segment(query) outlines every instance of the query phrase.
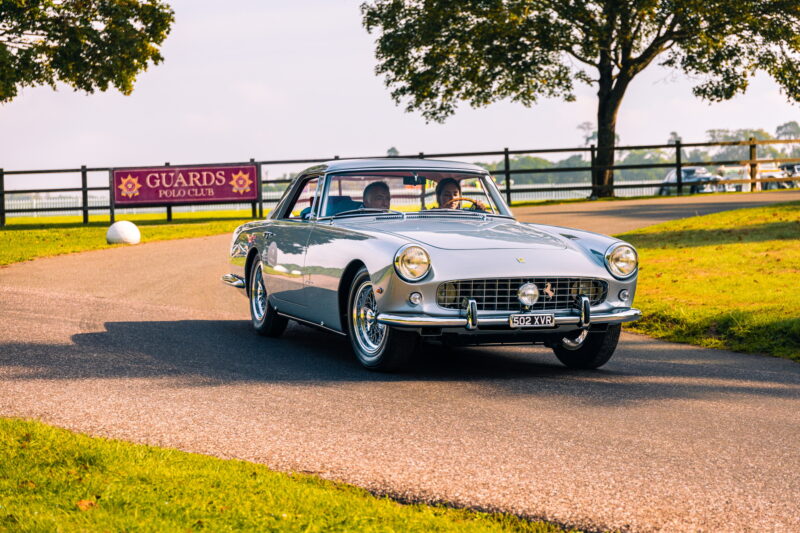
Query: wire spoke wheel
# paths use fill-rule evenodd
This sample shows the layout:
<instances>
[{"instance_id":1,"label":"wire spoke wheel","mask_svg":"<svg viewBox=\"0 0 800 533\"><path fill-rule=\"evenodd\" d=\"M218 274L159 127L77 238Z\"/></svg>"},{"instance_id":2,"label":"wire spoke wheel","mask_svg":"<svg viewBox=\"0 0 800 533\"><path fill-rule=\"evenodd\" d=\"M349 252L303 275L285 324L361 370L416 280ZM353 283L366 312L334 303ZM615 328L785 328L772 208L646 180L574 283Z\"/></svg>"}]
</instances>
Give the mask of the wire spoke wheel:
<instances>
[{"instance_id":1,"label":"wire spoke wheel","mask_svg":"<svg viewBox=\"0 0 800 533\"><path fill-rule=\"evenodd\" d=\"M251 300L251 306L254 319L258 322L263 322L267 308L267 292L265 288L261 268L254 269Z\"/></svg>"},{"instance_id":2,"label":"wire spoke wheel","mask_svg":"<svg viewBox=\"0 0 800 533\"><path fill-rule=\"evenodd\" d=\"M279 337L285 329L288 323L288 318L278 315L276 309L269 303L269 295L264 279L261 260L256 258L248 276L249 282L249 291L251 322L257 333L264 336L273 337Z\"/></svg>"},{"instance_id":3,"label":"wire spoke wheel","mask_svg":"<svg viewBox=\"0 0 800 533\"><path fill-rule=\"evenodd\" d=\"M351 320L353 336L359 347L365 360L370 361L375 359L379 356L387 337L387 327L377 321L377 313L375 297L371 281L365 280L357 287L351 310Z\"/></svg>"}]
</instances>

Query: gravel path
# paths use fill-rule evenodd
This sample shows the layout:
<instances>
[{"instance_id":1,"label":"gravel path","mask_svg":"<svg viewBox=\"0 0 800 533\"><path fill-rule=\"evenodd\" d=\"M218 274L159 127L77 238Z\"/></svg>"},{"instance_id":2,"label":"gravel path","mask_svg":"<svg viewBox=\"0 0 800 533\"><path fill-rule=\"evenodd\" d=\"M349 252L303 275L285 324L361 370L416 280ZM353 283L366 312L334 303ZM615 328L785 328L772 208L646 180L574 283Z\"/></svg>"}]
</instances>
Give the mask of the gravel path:
<instances>
[{"instance_id":1,"label":"gravel path","mask_svg":"<svg viewBox=\"0 0 800 533\"><path fill-rule=\"evenodd\" d=\"M352 359L345 339L293 325L282 339L262 339L248 330L246 300L217 281L225 269L229 235L136 246L44 259L0 269L0 415L30 417L83 432L264 463L276 469L309 472L401 496L511 511L587 528L645 531L800 531L800 365L783 360L694 348L625 333L615 358L599 372L579 372L563 369L547 349L516 347L431 350L412 373L392 377L363 371Z\"/></svg>"}]
</instances>

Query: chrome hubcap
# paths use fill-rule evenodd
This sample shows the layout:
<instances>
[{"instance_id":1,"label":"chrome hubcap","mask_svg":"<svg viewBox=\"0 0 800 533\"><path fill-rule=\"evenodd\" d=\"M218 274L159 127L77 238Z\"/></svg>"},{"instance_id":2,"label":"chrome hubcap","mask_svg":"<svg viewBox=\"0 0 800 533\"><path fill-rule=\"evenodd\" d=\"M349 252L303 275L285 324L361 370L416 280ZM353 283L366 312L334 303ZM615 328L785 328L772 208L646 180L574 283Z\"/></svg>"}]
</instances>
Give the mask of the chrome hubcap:
<instances>
[{"instance_id":1,"label":"chrome hubcap","mask_svg":"<svg viewBox=\"0 0 800 533\"><path fill-rule=\"evenodd\" d=\"M351 311L352 330L355 340L363 353L364 358L368 360L376 358L384 343L386 338L387 327L377 321L376 303L371 281L365 281L358 287Z\"/></svg>"},{"instance_id":2,"label":"chrome hubcap","mask_svg":"<svg viewBox=\"0 0 800 533\"><path fill-rule=\"evenodd\" d=\"M259 264L254 267L253 281L251 285L251 305L255 321L262 322L266 313L267 305L267 293L264 286L263 275Z\"/></svg>"}]
</instances>

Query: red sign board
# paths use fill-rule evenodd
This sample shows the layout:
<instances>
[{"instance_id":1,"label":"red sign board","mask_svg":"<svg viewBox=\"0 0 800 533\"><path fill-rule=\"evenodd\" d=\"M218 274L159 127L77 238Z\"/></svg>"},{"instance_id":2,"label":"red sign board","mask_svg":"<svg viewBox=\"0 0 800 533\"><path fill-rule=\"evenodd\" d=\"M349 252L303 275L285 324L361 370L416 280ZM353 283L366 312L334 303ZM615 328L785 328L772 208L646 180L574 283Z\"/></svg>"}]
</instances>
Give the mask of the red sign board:
<instances>
[{"instance_id":1,"label":"red sign board","mask_svg":"<svg viewBox=\"0 0 800 533\"><path fill-rule=\"evenodd\" d=\"M237 166L181 167L166 167L117 169L112 173L115 205L166 205L187 203L227 202L238 201L251 202L257 200L259 179L255 165Z\"/></svg>"}]
</instances>

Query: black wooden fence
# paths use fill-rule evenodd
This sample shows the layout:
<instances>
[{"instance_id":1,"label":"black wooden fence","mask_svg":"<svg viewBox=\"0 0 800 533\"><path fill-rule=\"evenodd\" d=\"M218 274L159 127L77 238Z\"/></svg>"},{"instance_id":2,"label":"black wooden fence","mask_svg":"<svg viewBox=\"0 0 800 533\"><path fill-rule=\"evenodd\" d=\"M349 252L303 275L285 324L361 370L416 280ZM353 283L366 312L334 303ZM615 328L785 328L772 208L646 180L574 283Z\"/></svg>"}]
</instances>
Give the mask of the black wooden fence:
<instances>
[{"instance_id":1,"label":"black wooden fence","mask_svg":"<svg viewBox=\"0 0 800 533\"><path fill-rule=\"evenodd\" d=\"M512 194L575 191L585 191L589 198L596 197L601 188L597 178L601 170L610 169L617 171L654 168L675 169L677 178L674 183L648 182L645 186L676 191L680 195L686 192L682 168L690 166L704 167L730 165L749 167L749 178L724 181L725 184L750 184L750 190L756 190L759 183L781 182L793 186L795 181L800 181L800 158L781 158L757 159L757 148L761 145L784 144L800 144L800 139L784 140L757 140L753 138L744 141L664 144L625 146L615 147L616 152L663 149L674 151L674 161L666 163L616 164L609 166L598 166L595 160L596 149L594 145L586 147L543 149L465 152L401 155L395 157L428 158L465 158L502 156L503 162L501 169L493 171L496 179L502 177L502 187L507 203L511 204ZM112 197L112 183L113 167L92 167L83 166L79 168L27 170L0 170L0 226L6 225L7 214L77 211L82 213L83 223L88 223L90 212L106 212L114 221L115 213ZM579 153L588 155L589 166L510 169L512 156L553 154L557 153ZM14 195L64 192L81 192L81 205L14 208L6 208L6 199ZM80 176L80 187L5 189L5 176L38 175L71 174ZM530 187L514 185L512 176L523 174L567 173L586 172L593 176L592 182ZM683 150L690 148L726 146L747 146L749 150L748 159L695 161L683 161ZM272 165L313 164L330 160L330 158L310 158L305 159L249 161L245 162L179 165L184 167L247 164L256 165L262 187L287 184L291 179L264 180L263 169ZM783 177L759 178L759 167L766 164L798 164L797 173L787 172ZM252 217L263 216L264 204L273 204L278 200L265 198L259 193L259 200L251 203ZM89 194L93 191L106 191L109 195L109 203L104 205L90 205ZM88 174L108 173L108 183L101 186L89 186ZM614 191L643 187L642 183L617 183L610 188ZM166 213L168 219L172 219L172 208L167 206ZM353 157L342 158L334 155L333 159L361 159ZM386 158L390 156L373 156L372 158Z\"/></svg>"}]
</instances>

